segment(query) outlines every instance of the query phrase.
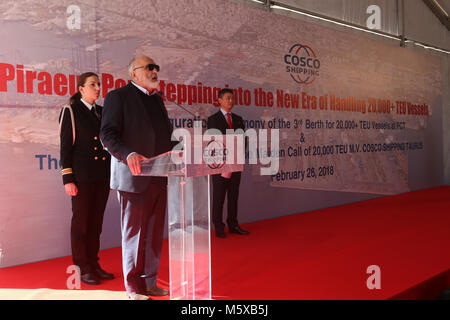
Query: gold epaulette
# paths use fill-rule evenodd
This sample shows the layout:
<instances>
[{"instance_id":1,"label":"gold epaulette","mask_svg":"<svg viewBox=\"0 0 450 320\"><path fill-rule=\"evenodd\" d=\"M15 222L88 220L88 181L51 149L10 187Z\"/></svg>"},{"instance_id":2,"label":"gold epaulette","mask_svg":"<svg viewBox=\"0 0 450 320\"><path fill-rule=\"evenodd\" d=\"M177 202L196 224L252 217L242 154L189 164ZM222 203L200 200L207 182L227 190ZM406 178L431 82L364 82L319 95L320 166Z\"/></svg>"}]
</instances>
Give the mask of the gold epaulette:
<instances>
[{"instance_id":1,"label":"gold epaulette","mask_svg":"<svg viewBox=\"0 0 450 320\"><path fill-rule=\"evenodd\" d=\"M66 168L62 170L62 175L73 174L72 168Z\"/></svg>"}]
</instances>

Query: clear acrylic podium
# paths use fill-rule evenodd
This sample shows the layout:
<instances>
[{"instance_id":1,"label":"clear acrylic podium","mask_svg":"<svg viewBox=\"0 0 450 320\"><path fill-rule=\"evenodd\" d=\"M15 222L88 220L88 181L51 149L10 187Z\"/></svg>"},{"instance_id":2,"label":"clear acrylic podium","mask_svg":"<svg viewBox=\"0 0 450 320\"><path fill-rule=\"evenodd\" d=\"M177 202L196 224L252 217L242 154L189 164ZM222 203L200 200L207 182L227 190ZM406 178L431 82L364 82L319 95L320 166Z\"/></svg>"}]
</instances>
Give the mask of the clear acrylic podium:
<instances>
[{"instance_id":1,"label":"clear acrylic podium","mask_svg":"<svg viewBox=\"0 0 450 320\"><path fill-rule=\"evenodd\" d=\"M211 206L210 179L210 174L218 174L226 172L243 171L243 164L229 164L223 163L218 165L213 161L209 163L204 162L197 164L187 161L188 153L179 150L166 153L142 162L142 175L151 176L168 176L168 226L169 248L170 300L211 300L210 211ZM202 152L208 148L203 142Z\"/></svg>"}]
</instances>

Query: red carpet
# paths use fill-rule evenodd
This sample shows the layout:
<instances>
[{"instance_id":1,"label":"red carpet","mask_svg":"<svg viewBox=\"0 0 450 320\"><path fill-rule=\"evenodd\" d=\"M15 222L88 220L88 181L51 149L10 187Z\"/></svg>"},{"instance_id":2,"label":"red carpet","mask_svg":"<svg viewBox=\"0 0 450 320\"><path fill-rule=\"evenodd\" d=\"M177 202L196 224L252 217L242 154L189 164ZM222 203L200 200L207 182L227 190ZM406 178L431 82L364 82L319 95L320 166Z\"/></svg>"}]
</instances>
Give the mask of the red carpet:
<instances>
[{"instance_id":1,"label":"red carpet","mask_svg":"<svg viewBox=\"0 0 450 320\"><path fill-rule=\"evenodd\" d=\"M226 239L212 238L212 286L214 299L434 299L450 285L450 187L440 187L393 196L246 224L242 226L251 232L251 236L227 235ZM66 268L72 264L70 256L47 261L0 269L0 288L34 289L39 288L66 289ZM121 269L121 252L120 247L101 251L101 263L104 268L117 276L116 280L106 281L99 286L82 285L82 290L101 290L124 291ZM378 265L381 271L381 289L368 290L366 283L369 276L366 272L369 265ZM165 239L158 283L168 289L168 247Z\"/></svg>"}]
</instances>

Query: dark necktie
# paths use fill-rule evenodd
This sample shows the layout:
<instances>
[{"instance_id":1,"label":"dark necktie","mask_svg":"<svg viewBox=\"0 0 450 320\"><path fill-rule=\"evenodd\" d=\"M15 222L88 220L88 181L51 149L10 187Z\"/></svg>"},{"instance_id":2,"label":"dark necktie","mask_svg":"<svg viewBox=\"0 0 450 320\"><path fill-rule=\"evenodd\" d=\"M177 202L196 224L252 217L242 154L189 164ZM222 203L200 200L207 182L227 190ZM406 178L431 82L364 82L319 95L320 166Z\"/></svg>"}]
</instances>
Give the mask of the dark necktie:
<instances>
[{"instance_id":1,"label":"dark necktie","mask_svg":"<svg viewBox=\"0 0 450 320\"><path fill-rule=\"evenodd\" d=\"M227 113L227 117L228 125L230 129L233 129L232 123L230 115L230 113Z\"/></svg>"},{"instance_id":2,"label":"dark necktie","mask_svg":"<svg viewBox=\"0 0 450 320\"><path fill-rule=\"evenodd\" d=\"M99 110L98 110L96 105L95 105L91 108L91 112L96 116L96 118L100 120L100 115Z\"/></svg>"}]
</instances>

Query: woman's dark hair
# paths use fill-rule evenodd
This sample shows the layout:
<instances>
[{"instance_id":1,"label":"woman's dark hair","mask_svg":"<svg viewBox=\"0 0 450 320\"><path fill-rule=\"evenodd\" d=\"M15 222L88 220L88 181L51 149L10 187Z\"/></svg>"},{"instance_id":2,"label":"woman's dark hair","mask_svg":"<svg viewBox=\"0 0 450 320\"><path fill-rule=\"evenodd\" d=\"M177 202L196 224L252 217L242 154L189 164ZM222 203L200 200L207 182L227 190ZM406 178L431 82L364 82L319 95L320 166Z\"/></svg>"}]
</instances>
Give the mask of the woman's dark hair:
<instances>
[{"instance_id":1,"label":"woman's dark hair","mask_svg":"<svg viewBox=\"0 0 450 320\"><path fill-rule=\"evenodd\" d=\"M94 76L98 77L99 76L95 73L91 72L87 72L80 75L77 82L77 90L75 94L70 97L69 102L70 104L74 104L77 101L81 99L81 94L79 91L79 87L85 85L86 81L89 77Z\"/></svg>"}]
</instances>

